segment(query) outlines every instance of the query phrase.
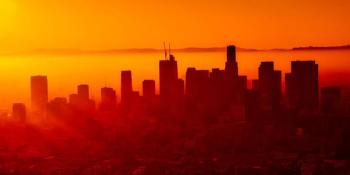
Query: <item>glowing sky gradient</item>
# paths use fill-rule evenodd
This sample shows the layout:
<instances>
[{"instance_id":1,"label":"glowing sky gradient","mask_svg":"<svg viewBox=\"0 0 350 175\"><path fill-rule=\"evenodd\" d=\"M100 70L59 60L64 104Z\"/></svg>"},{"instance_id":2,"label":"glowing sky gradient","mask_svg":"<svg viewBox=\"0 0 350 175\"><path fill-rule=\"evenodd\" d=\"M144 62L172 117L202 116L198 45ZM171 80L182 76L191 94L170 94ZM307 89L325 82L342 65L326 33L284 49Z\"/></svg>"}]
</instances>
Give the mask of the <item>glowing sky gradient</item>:
<instances>
[{"instance_id":1,"label":"glowing sky gradient","mask_svg":"<svg viewBox=\"0 0 350 175\"><path fill-rule=\"evenodd\" d=\"M260 0L218 0L214 1L192 0L179 0L175 1L165 0L136 0L130 1L110 0L0 0L0 51L30 50L40 48L106 49L115 48L142 48L147 47L160 48L163 41L170 41L174 47L185 47L192 46L201 47L224 46L231 43L248 48L284 48L313 45L320 46L350 44L350 0L342 0L323 1L317 0Z\"/></svg>"}]
</instances>

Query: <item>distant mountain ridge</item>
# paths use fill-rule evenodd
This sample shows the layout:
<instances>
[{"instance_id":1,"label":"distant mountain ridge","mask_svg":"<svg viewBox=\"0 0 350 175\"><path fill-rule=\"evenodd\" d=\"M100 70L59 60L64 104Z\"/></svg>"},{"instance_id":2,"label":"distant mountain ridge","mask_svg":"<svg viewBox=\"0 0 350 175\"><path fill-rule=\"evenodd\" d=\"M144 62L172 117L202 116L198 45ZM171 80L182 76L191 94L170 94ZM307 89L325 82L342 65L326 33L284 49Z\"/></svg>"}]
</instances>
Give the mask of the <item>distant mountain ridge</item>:
<instances>
[{"instance_id":1,"label":"distant mountain ridge","mask_svg":"<svg viewBox=\"0 0 350 175\"><path fill-rule=\"evenodd\" d=\"M36 49L31 51L12 53L13 54L119 54L136 53L134 54L141 53L159 53L164 52L164 49L148 48L128 48L126 49L117 49L95 50L91 50L69 49ZM296 51L329 50L346 50L350 49L350 45L345 45L341 46L315 46L299 47L289 48L291 49L285 48L265 49L261 49L243 48L237 47L237 51L255 52L253 51ZM227 47L209 47L205 48L197 47L187 47L184 48L171 49L171 52L195 53L196 52L225 52Z\"/></svg>"},{"instance_id":2,"label":"distant mountain ridge","mask_svg":"<svg viewBox=\"0 0 350 175\"><path fill-rule=\"evenodd\" d=\"M342 46L335 46L319 47L315 46L301 47L296 47L291 50L337 50L350 49L350 45L344 45Z\"/></svg>"}]
</instances>

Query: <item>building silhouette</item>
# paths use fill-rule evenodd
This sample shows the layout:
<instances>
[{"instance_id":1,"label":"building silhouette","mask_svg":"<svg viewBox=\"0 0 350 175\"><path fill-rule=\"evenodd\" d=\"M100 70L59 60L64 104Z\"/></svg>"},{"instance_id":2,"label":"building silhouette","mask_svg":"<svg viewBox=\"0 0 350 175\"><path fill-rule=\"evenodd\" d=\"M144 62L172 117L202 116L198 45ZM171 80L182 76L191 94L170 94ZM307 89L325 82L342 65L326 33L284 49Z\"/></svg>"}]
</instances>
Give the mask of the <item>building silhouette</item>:
<instances>
[{"instance_id":1,"label":"building silhouette","mask_svg":"<svg viewBox=\"0 0 350 175\"><path fill-rule=\"evenodd\" d=\"M238 77L238 64L236 60L236 47L232 45L228 46L227 47L227 59L225 65L225 70L228 78Z\"/></svg>"},{"instance_id":2,"label":"building silhouette","mask_svg":"<svg viewBox=\"0 0 350 175\"><path fill-rule=\"evenodd\" d=\"M89 96L90 92L89 91L89 86L86 84L82 84L77 86L77 94L71 94L69 97L69 104L77 110L78 110L83 113L90 113L94 112L95 108L95 101L91 100Z\"/></svg>"},{"instance_id":3,"label":"building silhouette","mask_svg":"<svg viewBox=\"0 0 350 175\"><path fill-rule=\"evenodd\" d=\"M77 90L77 94L79 97L80 98L84 100L88 100L89 98L89 86L86 84L80 84L82 85L78 85Z\"/></svg>"},{"instance_id":4,"label":"building silhouette","mask_svg":"<svg viewBox=\"0 0 350 175\"><path fill-rule=\"evenodd\" d=\"M188 68L186 74L186 94L189 100L194 102L197 103L207 103L208 101L210 85L209 72L208 70L197 70L194 68Z\"/></svg>"},{"instance_id":5,"label":"building silhouette","mask_svg":"<svg viewBox=\"0 0 350 175\"><path fill-rule=\"evenodd\" d=\"M312 111L317 109L319 104L319 93L318 70L318 64L315 63L315 61L292 61L291 66L291 73L286 73L286 93L289 105L293 108L304 111Z\"/></svg>"},{"instance_id":6,"label":"building silhouette","mask_svg":"<svg viewBox=\"0 0 350 175\"><path fill-rule=\"evenodd\" d=\"M27 112L26 109L25 104L21 103L14 103L12 106L12 115L13 119L17 120L18 121L25 121L27 116Z\"/></svg>"},{"instance_id":7,"label":"building silhouette","mask_svg":"<svg viewBox=\"0 0 350 175\"><path fill-rule=\"evenodd\" d=\"M179 112L180 105L182 104L180 100L183 99L184 94L183 93L183 89L184 84L183 81L179 80L178 78L178 74L177 61L176 61L174 56L170 54L169 61L168 59L159 61L159 68L160 98L160 102L161 108L163 112L166 115L174 115Z\"/></svg>"},{"instance_id":8,"label":"building silhouette","mask_svg":"<svg viewBox=\"0 0 350 175\"><path fill-rule=\"evenodd\" d=\"M227 47L227 56L225 66L225 71L226 83L225 81L226 87L226 92L227 98L223 99L227 102L228 105L238 104L242 104L244 101L244 94L247 87L247 77L245 76L239 76L238 69L238 64L236 58L236 47L232 45L228 46Z\"/></svg>"},{"instance_id":9,"label":"building silhouette","mask_svg":"<svg viewBox=\"0 0 350 175\"><path fill-rule=\"evenodd\" d=\"M116 109L117 105L117 98L116 93L114 89L109 87L105 87L101 88L101 97L100 110L105 111L112 111Z\"/></svg>"},{"instance_id":10,"label":"building silhouette","mask_svg":"<svg viewBox=\"0 0 350 175\"><path fill-rule=\"evenodd\" d=\"M133 91L132 86L132 72L129 70L123 70L125 71L121 71L121 101L122 105L126 105L125 106L129 105L129 104L131 100Z\"/></svg>"},{"instance_id":11,"label":"building silhouette","mask_svg":"<svg viewBox=\"0 0 350 175\"><path fill-rule=\"evenodd\" d=\"M155 81L153 80L144 80L142 84L143 89L142 93L143 91L143 97L148 100L150 100L154 98L155 98L156 94L155 93Z\"/></svg>"},{"instance_id":12,"label":"building silhouette","mask_svg":"<svg viewBox=\"0 0 350 175\"><path fill-rule=\"evenodd\" d=\"M56 97L48 103L48 108L51 114L55 116L64 117L68 112L68 105L67 98L63 97ZM71 98L73 97L69 97ZM73 99L69 99L71 100Z\"/></svg>"},{"instance_id":13,"label":"building silhouette","mask_svg":"<svg viewBox=\"0 0 350 175\"><path fill-rule=\"evenodd\" d=\"M321 110L323 113L330 114L335 114L339 112L340 112L341 106L341 91L340 87L333 86L329 86L327 87L323 87L321 90Z\"/></svg>"},{"instance_id":14,"label":"building silhouette","mask_svg":"<svg viewBox=\"0 0 350 175\"><path fill-rule=\"evenodd\" d=\"M278 71L274 70L274 63L272 62L261 62L260 66L259 67L259 74L258 85L253 85L259 87L254 87L254 89L258 89L258 90L260 97L260 104L262 109L265 110L278 110L280 107L282 95L281 78L281 71Z\"/></svg>"},{"instance_id":15,"label":"building silhouette","mask_svg":"<svg viewBox=\"0 0 350 175\"><path fill-rule=\"evenodd\" d=\"M47 77L45 76L32 76L31 79L31 101L32 111L35 113L39 114L43 114L45 113L48 101L48 84Z\"/></svg>"}]
</instances>

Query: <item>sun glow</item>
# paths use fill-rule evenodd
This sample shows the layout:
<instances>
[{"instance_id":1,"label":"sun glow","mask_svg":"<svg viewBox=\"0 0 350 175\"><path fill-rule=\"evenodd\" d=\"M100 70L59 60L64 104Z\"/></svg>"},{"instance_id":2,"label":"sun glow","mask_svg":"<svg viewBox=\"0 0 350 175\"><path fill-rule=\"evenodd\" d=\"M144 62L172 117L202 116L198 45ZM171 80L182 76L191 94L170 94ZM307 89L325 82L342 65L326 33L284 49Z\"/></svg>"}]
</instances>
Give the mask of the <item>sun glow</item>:
<instances>
[{"instance_id":1,"label":"sun glow","mask_svg":"<svg viewBox=\"0 0 350 175\"><path fill-rule=\"evenodd\" d=\"M6 21L12 20L11 19L11 18L15 13L17 9L16 2L13 0L1 0L0 3L0 20L1 22Z\"/></svg>"}]
</instances>

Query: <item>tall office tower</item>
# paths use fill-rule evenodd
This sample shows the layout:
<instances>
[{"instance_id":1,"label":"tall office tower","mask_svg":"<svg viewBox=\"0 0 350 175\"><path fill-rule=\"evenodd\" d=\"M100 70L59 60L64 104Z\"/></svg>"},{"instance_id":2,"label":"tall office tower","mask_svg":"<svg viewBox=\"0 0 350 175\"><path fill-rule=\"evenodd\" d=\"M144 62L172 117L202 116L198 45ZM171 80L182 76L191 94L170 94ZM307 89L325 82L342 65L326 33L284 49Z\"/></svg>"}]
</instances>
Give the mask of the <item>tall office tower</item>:
<instances>
[{"instance_id":1,"label":"tall office tower","mask_svg":"<svg viewBox=\"0 0 350 175\"><path fill-rule=\"evenodd\" d=\"M236 59L236 47L232 45L228 46L227 47L227 59L225 65L225 70L228 78L230 79L238 76L238 65Z\"/></svg>"},{"instance_id":2,"label":"tall office tower","mask_svg":"<svg viewBox=\"0 0 350 175\"><path fill-rule=\"evenodd\" d=\"M315 61L292 61L291 66L291 73L286 75L286 92L287 96L290 106L295 108L298 110L311 111L317 109L319 102L319 93L318 70L318 64L315 63Z\"/></svg>"},{"instance_id":3,"label":"tall office tower","mask_svg":"<svg viewBox=\"0 0 350 175\"><path fill-rule=\"evenodd\" d=\"M82 112L87 112L89 113L94 112L95 108L95 101L91 100L89 96L89 86L86 84L85 84L78 85L78 87L77 94L71 94L73 95L72 98L76 98L72 100L74 101L75 99L75 103L74 107L75 107Z\"/></svg>"},{"instance_id":4,"label":"tall office tower","mask_svg":"<svg viewBox=\"0 0 350 175\"><path fill-rule=\"evenodd\" d=\"M197 111L197 113L203 114L207 114L209 110L210 102L210 90L211 88L210 83L209 70L197 70L193 71L193 69L188 69L187 75L188 75L189 80L186 80L186 84L188 84L188 86L189 90L187 95L188 99L188 103L189 101Z\"/></svg>"},{"instance_id":5,"label":"tall office tower","mask_svg":"<svg viewBox=\"0 0 350 175\"><path fill-rule=\"evenodd\" d=\"M280 107L282 100L282 71L278 70L275 70L274 73L274 79L273 84L274 94L273 98L274 100L274 104L273 102L274 107L280 108Z\"/></svg>"},{"instance_id":6,"label":"tall office tower","mask_svg":"<svg viewBox=\"0 0 350 175\"><path fill-rule=\"evenodd\" d=\"M101 110L108 110L106 111L114 110L116 109L117 101L116 93L114 89L112 88L107 87L103 87L102 89L101 87L101 107L100 105Z\"/></svg>"},{"instance_id":7,"label":"tall office tower","mask_svg":"<svg viewBox=\"0 0 350 175\"><path fill-rule=\"evenodd\" d=\"M321 108L322 112L329 114L339 112L341 107L341 91L340 87L325 87L321 89Z\"/></svg>"},{"instance_id":8,"label":"tall office tower","mask_svg":"<svg viewBox=\"0 0 350 175\"><path fill-rule=\"evenodd\" d=\"M77 90L77 94L79 97L80 98L83 100L88 100L89 98L89 86L86 84L80 84L82 85L78 85Z\"/></svg>"},{"instance_id":9,"label":"tall office tower","mask_svg":"<svg viewBox=\"0 0 350 175\"><path fill-rule=\"evenodd\" d=\"M32 110L34 113L43 114L45 113L47 104L48 102L48 86L47 77L45 76L32 76L31 79L31 100Z\"/></svg>"},{"instance_id":10,"label":"tall office tower","mask_svg":"<svg viewBox=\"0 0 350 175\"><path fill-rule=\"evenodd\" d=\"M65 116L63 115L67 114L67 111L71 111L66 109L68 109L67 103L67 99L64 97L57 97L55 98L49 102L48 109L49 107L50 114L52 114L58 116Z\"/></svg>"},{"instance_id":11,"label":"tall office tower","mask_svg":"<svg viewBox=\"0 0 350 175\"><path fill-rule=\"evenodd\" d=\"M71 94L70 93L69 98L68 100L70 105L74 107L78 107L80 103L81 99L80 101L80 98L78 94Z\"/></svg>"},{"instance_id":12,"label":"tall office tower","mask_svg":"<svg viewBox=\"0 0 350 175\"><path fill-rule=\"evenodd\" d=\"M241 103L242 102L244 94L244 93L247 89L247 76L243 75L241 75L237 77L236 84L238 92L238 96Z\"/></svg>"},{"instance_id":13,"label":"tall office tower","mask_svg":"<svg viewBox=\"0 0 350 175\"><path fill-rule=\"evenodd\" d=\"M253 81L252 79L252 88L250 89L257 91L258 91L259 87L259 80L258 79L254 79Z\"/></svg>"},{"instance_id":14,"label":"tall office tower","mask_svg":"<svg viewBox=\"0 0 350 175\"><path fill-rule=\"evenodd\" d=\"M197 70L194 68L188 68L186 74L186 94L189 98L189 99L193 100L197 102L203 102L203 99L208 97L209 89L209 71L207 70Z\"/></svg>"},{"instance_id":15,"label":"tall office tower","mask_svg":"<svg viewBox=\"0 0 350 175\"><path fill-rule=\"evenodd\" d=\"M195 92L195 88L196 84L195 86L196 76L196 69L191 67L192 68L187 68L186 75L186 86L185 90L186 92L186 96L190 96L188 97L193 98L191 97Z\"/></svg>"},{"instance_id":16,"label":"tall office tower","mask_svg":"<svg viewBox=\"0 0 350 175\"><path fill-rule=\"evenodd\" d=\"M252 121L256 121L262 118L261 115L259 95L259 92L256 90L248 90L246 91L245 102L245 120L250 122Z\"/></svg>"},{"instance_id":17,"label":"tall office tower","mask_svg":"<svg viewBox=\"0 0 350 175\"><path fill-rule=\"evenodd\" d=\"M281 71L278 71L274 70L274 63L272 62L261 62L260 66L259 67L259 80L258 91L260 94L260 101L262 109L267 110L275 110L279 109L281 101L281 92L282 94L281 87Z\"/></svg>"},{"instance_id":18,"label":"tall office tower","mask_svg":"<svg viewBox=\"0 0 350 175\"><path fill-rule=\"evenodd\" d=\"M183 79L178 79L176 83L176 94L174 102L175 106L174 104L173 112L172 113L176 115L183 114L184 110L185 96L184 98L185 88L185 83Z\"/></svg>"},{"instance_id":19,"label":"tall office tower","mask_svg":"<svg viewBox=\"0 0 350 175\"><path fill-rule=\"evenodd\" d=\"M295 89L292 77L292 74L290 73L285 73L285 95L287 104L289 107L293 107L294 101L293 96L295 92L291 89Z\"/></svg>"},{"instance_id":20,"label":"tall office tower","mask_svg":"<svg viewBox=\"0 0 350 175\"><path fill-rule=\"evenodd\" d=\"M12 115L15 120L21 121L25 121L26 119L26 108L24 104L22 103L14 103L12 107Z\"/></svg>"},{"instance_id":21,"label":"tall office tower","mask_svg":"<svg viewBox=\"0 0 350 175\"><path fill-rule=\"evenodd\" d=\"M151 99L155 97L155 81L153 80L144 80L143 83L143 97L146 99Z\"/></svg>"},{"instance_id":22,"label":"tall office tower","mask_svg":"<svg viewBox=\"0 0 350 175\"><path fill-rule=\"evenodd\" d=\"M126 105L130 103L131 98L133 90L132 89L132 74L130 70L124 70L126 71L121 71L121 103Z\"/></svg>"},{"instance_id":23,"label":"tall office tower","mask_svg":"<svg viewBox=\"0 0 350 175\"><path fill-rule=\"evenodd\" d=\"M155 81L153 80L144 80L142 84L143 88L143 100L145 107L145 111L146 113L155 111L156 107L156 102L155 85Z\"/></svg>"},{"instance_id":24,"label":"tall office tower","mask_svg":"<svg viewBox=\"0 0 350 175\"><path fill-rule=\"evenodd\" d=\"M219 113L223 112L227 105L227 103L225 100L227 97L225 91L226 93L226 88L225 71L217 68L213 68L209 78L209 93L210 109L213 115L217 116L220 115Z\"/></svg>"},{"instance_id":25,"label":"tall office tower","mask_svg":"<svg viewBox=\"0 0 350 175\"><path fill-rule=\"evenodd\" d=\"M161 108L162 108L164 112L176 111L176 104L178 104L178 102L174 101L177 99L178 91L178 76L177 61L175 61L175 57L172 55L170 55L170 59L168 60L160 60L159 65L160 86L160 100Z\"/></svg>"}]
</instances>

